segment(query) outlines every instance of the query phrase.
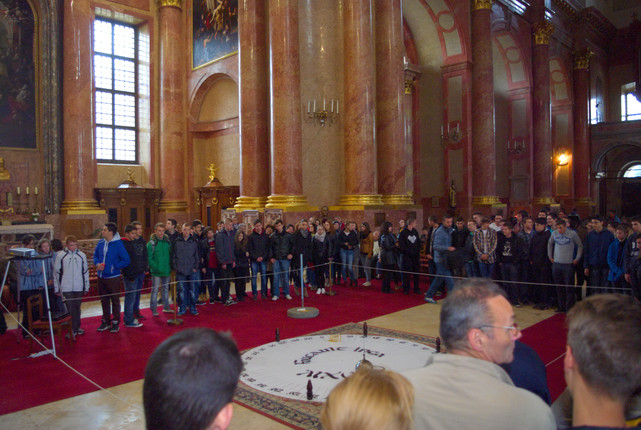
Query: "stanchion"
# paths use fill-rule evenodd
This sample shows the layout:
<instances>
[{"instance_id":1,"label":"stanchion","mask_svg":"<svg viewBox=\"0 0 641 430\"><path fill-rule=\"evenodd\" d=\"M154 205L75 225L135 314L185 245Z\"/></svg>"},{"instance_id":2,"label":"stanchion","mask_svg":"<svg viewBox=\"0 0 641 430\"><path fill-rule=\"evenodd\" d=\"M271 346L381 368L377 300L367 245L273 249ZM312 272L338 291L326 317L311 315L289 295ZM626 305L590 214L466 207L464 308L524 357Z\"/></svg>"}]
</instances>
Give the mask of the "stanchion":
<instances>
[{"instance_id":1,"label":"stanchion","mask_svg":"<svg viewBox=\"0 0 641 430\"><path fill-rule=\"evenodd\" d=\"M333 263L330 259L329 264L329 273L328 277L329 281L329 291L324 294L331 296L337 295L336 294L336 293L333 289L334 281L332 263Z\"/></svg>"},{"instance_id":2,"label":"stanchion","mask_svg":"<svg viewBox=\"0 0 641 430\"><path fill-rule=\"evenodd\" d=\"M178 303L176 299L176 283L174 282L173 284L172 293L174 305L174 317L173 319L169 319L168 318L167 323L171 325L179 325L183 324L183 319L181 319L177 317L178 307Z\"/></svg>"},{"instance_id":3,"label":"stanchion","mask_svg":"<svg viewBox=\"0 0 641 430\"><path fill-rule=\"evenodd\" d=\"M305 287L303 275L303 256L304 255L300 254L300 272L301 294L301 307L292 308L288 309L287 314L288 317L299 319L305 319L314 318L319 315L319 309L312 307L305 307L304 301L305 293Z\"/></svg>"}]
</instances>

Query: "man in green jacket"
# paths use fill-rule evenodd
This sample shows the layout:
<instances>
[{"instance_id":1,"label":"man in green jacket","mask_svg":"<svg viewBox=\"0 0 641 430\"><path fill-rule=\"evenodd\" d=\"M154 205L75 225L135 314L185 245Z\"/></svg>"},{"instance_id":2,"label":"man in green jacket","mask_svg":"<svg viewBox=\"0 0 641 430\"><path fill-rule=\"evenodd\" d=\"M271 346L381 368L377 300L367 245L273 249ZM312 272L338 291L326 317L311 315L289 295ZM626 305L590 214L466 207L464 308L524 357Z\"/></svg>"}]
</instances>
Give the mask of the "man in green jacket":
<instances>
[{"instance_id":1,"label":"man in green jacket","mask_svg":"<svg viewBox=\"0 0 641 430\"><path fill-rule=\"evenodd\" d=\"M162 286L161 293L163 312L173 313L170 307L168 297L171 269L171 258L172 248L170 239L165 233L165 226L162 222L155 225L155 231L147 245L148 260L150 273L152 277L152 288L150 300L150 306L153 316L158 316L157 305L157 297L159 286Z\"/></svg>"}]
</instances>

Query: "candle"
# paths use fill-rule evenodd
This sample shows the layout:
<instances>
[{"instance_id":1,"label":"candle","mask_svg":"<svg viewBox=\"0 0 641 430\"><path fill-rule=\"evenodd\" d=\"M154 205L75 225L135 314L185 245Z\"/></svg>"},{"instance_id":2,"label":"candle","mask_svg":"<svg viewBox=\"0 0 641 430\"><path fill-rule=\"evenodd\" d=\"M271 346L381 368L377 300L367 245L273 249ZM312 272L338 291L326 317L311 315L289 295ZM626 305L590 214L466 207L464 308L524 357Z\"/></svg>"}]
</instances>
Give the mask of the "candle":
<instances>
[{"instance_id":1,"label":"candle","mask_svg":"<svg viewBox=\"0 0 641 430\"><path fill-rule=\"evenodd\" d=\"M308 100L307 113L310 113L310 106L311 102L312 101Z\"/></svg>"},{"instance_id":2,"label":"candle","mask_svg":"<svg viewBox=\"0 0 641 430\"><path fill-rule=\"evenodd\" d=\"M7 206L12 206L13 202L13 196L11 192L7 192L7 196L6 194L7 200Z\"/></svg>"},{"instance_id":3,"label":"candle","mask_svg":"<svg viewBox=\"0 0 641 430\"><path fill-rule=\"evenodd\" d=\"M314 98L313 109L314 114L316 111L316 102Z\"/></svg>"},{"instance_id":4,"label":"candle","mask_svg":"<svg viewBox=\"0 0 641 430\"><path fill-rule=\"evenodd\" d=\"M339 111L339 102L340 101L336 100L336 112L338 115Z\"/></svg>"},{"instance_id":5,"label":"candle","mask_svg":"<svg viewBox=\"0 0 641 430\"><path fill-rule=\"evenodd\" d=\"M449 136L450 130L450 125L448 121L447 128L447 132Z\"/></svg>"},{"instance_id":6,"label":"candle","mask_svg":"<svg viewBox=\"0 0 641 430\"><path fill-rule=\"evenodd\" d=\"M441 137L443 137L443 133L444 129L443 131L443 125L441 125L440 129L441 133Z\"/></svg>"},{"instance_id":7,"label":"candle","mask_svg":"<svg viewBox=\"0 0 641 430\"><path fill-rule=\"evenodd\" d=\"M17 188L17 194L20 195L21 193L19 185Z\"/></svg>"},{"instance_id":8,"label":"candle","mask_svg":"<svg viewBox=\"0 0 641 430\"><path fill-rule=\"evenodd\" d=\"M35 195L38 195L38 188L36 185L35 190Z\"/></svg>"},{"instance_id":9,"label":"candle","mask_svg":"<svg viewBox=\"0 0 641 430\"><path fill-rule=\"evenodd\" d=\"M30 191L28 185L26 188L26 193L28 196Z\"/></svg>"},{"instance_id":10,"label":"candle","mask_svg":"<svg viewBox=\"0 0 641 430\"><path fill-rule=\"evenodd\" d=\"M331 105L330 107L332 114L334 110L334 99L331 99Z\"/></svg>"},{"instance_id":11,"label":"candle","mask_svg":"<svg viewBox=\"0 0 641 430\"><path fill-rule=\"evenodd\" d=\"M323 111L326 111L326 100L324 97L323 102Z\"/></svg>"},{"instance_id":12,"label":"candle","mask_svg":"<svg viewBox=\"0 0 641 430\"><path fill-rule=\"evenodd\" d=\"M457 134L459 131L459 123L457 123Z\"/></svg>"}]
</instances>

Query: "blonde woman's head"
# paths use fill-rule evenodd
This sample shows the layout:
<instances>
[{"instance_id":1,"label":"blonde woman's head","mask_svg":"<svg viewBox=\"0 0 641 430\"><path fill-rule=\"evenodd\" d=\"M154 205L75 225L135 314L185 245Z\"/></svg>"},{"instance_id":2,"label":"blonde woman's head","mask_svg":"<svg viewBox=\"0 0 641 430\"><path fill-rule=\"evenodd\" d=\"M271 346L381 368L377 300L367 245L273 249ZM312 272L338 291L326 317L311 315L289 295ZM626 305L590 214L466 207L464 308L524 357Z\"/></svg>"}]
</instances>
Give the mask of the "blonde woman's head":
<instances>
[{"instance_id":1,"label":"blonde woman's head","mask_svg":"<svg viewBox=\"0 0 641 430\"><path fill-rule=\"evenodd\" d=\"M352 375L344 380L332 390L322 410L321 419L324 429L329 430L366 430L375 428L379 430L407 430L411 428L412 422L412 409L414 401L413 387L407 379L399 374L391 371L368 369L360 369Z\"/></svg>"}]
</instances>

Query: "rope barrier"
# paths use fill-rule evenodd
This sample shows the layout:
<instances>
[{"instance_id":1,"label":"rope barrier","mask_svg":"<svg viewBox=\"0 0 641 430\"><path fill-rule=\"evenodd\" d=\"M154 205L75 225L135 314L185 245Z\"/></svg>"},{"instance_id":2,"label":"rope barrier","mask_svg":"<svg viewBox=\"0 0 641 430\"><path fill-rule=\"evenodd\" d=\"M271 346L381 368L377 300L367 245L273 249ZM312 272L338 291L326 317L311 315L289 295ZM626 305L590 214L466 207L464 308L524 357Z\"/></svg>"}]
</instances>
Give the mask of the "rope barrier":
<instances>
[{"instance_id":1,"label":"rope barrier","mask_svg":"<svg viewBox=\"0 0 641 430\"><path fill-rule=\"evenodd\" d=\"M126 404L139 412L145 412L140 407L130 402L108 389L102 386L79 371L56 355L52 354L55 359L72 371L97 388L102 391L104 391L116 399ZM18 328L20 328L26 332L33 340L45 350L49 349L31 332L18 321L14 316L5 306L1 301L0 304L6 313L10 315L12 319L16 322ZM20 357L22 358L27 358L28 357Z\"/></svg>"}]
</instances>

